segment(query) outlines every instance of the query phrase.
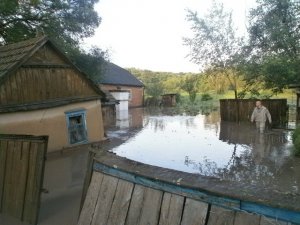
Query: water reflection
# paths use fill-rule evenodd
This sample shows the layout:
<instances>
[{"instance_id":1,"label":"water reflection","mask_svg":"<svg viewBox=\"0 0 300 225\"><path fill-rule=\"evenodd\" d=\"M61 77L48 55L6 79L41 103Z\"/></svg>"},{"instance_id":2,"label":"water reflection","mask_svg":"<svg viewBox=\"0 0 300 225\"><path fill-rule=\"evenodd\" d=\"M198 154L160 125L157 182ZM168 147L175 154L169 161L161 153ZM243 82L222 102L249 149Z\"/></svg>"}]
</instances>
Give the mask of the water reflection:
<instances>
[{"instance_id":1,"label":"water reflection","mask_svg":"<svg viewBox=\"0 0 300 225\"><path fill-rule=\"evenodd\" d=\"M119 155L138 161L149 164L182 171L216 177L222 179L241 182L246 186L252 187L263 187L273 188L279 191L291 192L291 186L293 193L299 193L300 174L296 172L300 170L300 159L291 156L291 147L290 133L283 130L268 130L264 135L257 132L252 124L248 123L239 124L228 122L220 122L219 113L214 111L208 115L200 115L192 116L181 113L177 114L171 111L164 111L156 109L134 111L137 109L130 111L132 119L138 118L135 127L130 127L120 135L120 130L111 128L109 137L116 138L111 143L117 142L116 136L126 136L122 141L114 145L110 145L109 149Z\"/></svg>"}]
</instances>

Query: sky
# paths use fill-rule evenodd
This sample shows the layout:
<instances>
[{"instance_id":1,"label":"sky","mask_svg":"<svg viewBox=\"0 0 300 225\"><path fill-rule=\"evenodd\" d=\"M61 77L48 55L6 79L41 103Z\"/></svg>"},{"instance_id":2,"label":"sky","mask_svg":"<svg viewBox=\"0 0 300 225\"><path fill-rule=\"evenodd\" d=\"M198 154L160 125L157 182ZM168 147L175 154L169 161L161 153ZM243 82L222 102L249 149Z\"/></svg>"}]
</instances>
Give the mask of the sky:
<instances>
[{"instance_id":1,"label":"sky","mask_svg":"<svg viewBox=\"0 0 300 225\"><path fill-rule=\"evenodd\" d=\"M189 52L189 48L183 45L183 38L191 36L190 24L186 19L187 9L198 12L199 16L204 15L210 6L211 1L207 0L107 0L102 0L94 7L102 19L100 26L96 30L94 36L86 39L82 43L85 48L92 46L97 46L104 50L109 50L110 61L124 68L128 68L133 67L141 69L164 72L199 72L200 67L190 62L187 56ZM220 0L224 5L225 8L233 11L233 18L234 22L241 32L245 31L245 22L249 8L254 5L254 0Z\"/></svg>"}]
</instances>

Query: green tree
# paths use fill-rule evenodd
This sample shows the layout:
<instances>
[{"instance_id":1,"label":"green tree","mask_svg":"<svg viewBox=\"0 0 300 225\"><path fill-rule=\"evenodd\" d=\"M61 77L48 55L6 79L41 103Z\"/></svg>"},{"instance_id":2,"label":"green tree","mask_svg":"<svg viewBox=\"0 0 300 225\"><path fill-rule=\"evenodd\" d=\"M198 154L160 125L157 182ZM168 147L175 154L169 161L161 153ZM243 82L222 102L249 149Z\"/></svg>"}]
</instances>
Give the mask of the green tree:
<instances>
[{"instance_id":1,"label":"green tree","mask_svg":"<svg viewBox=\"0 0 300 225\"><path fill-rule=\"evenodd\" d=\"M265 88L269 88L276 92L280 91L289 84L296 83L300 83L300 78L299 74L300 70L300 19L300 4L298 1L290 0L257 0L257 7L250 11L250 24L249 28L250 40L245 54L250 57L246 57L245 65L246 77L249 84L257 82L263 83Z\"/></svg>"},{"instance_id":2,"label":"green tree","mask_svg":"<svg viewBox=\"0 0 300 225\"><path fill-rule=\"evenodd\" d=\"M105 72L106 67L108 58L108 52L104 51L99 48L95 46L88 51L81 50L81 51L76 54L74 54L70 56L75 65L82 71L89 76L92 80L97 81L101 81L101 73L102 75L104 71Z\"/></svg>"},{"instance_id":3,"label":"green tree","mask_svg":"<svg viewBox=\"0 0 300 225\"><path fill-rule=\"evenodd\" d=\"M180 91L181 77L178 75L170 75L170 77L169 75L165 81L163 81L163 88L165 93L179 93Z\"/></svg>"},{"instance_id":4,"label":"green tree","mask_svg":"<svg viewBox=\"0 0 300 225\"><path fill-rule=\"evenodd\" d=\"M197 75L186 75L182 80L181 85L181 89L189 94L189 98L192 103L195 101L198 90L199 82L199 76Z\"/></svg>"},{"instance_id":5,"label":"green tree","mask_svg":"<svg viewBox=\"0 0 300 225\"><path fill-rule=\"evenodd\" d=\"M153 77L149 77L146 81L146 85L145 89L146 95L150 96L156 99L160 97L163 93L163 87L162 83L159 78L158 76L151 76Z\"/></svg>"},{"instance_id":6,"label":"green tree","mask_svg":"<svg viewBox=\"0 0 300 225\"><path fill-rule=\"evenodd\" d=\"M68 44L77 45L79 40L85 37L88 37L94 34L94 29L100 25L100 18L94 9L94 5L99 0L55 0L51 1L47 0L1 0L0 5L0 44L11 43L27 39L35 36L38 31L42 32L48 35L52 39L63 45ZM60 43L62 39L64 43Z\"/></svg>"},{"instance_id":7,"label":"green tree","mask_svg":"<svg viewBox=\"0 0 300 225\"><path fill-rule=\"evenodd\" d=\"M242 51L243 43L243 38L237 35L237 32L233 25L231 12L226 12L222 4L219 4L214 1L212 7L207 15L200 17L198 16L197 12L188 11L187 19L192 25L191 29L193 33L193 37L184 39L184 44L190 47L190 52L189 56L192 61L204 69L208 69L218 72L215 74L223 74L229 82L231 87L234 91L236 100L238 97L238 81L241 75L240 71L237 69Z\"/></svg>"}]
</instances>

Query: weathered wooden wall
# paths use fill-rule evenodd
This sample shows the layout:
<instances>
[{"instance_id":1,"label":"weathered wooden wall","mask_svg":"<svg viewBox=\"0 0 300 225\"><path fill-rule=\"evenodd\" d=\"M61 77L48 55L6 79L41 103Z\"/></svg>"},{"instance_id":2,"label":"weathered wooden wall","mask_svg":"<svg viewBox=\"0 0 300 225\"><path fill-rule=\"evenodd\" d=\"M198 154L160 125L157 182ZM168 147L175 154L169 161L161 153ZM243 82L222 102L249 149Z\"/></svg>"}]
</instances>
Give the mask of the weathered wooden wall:
<instances>
[{"instance_id":1,"label":"weathered wooden wall","mask_svg":"<svg viewBox=\"0 0 300 225\"><path fill-rule=\"evenodd\" d=\"M44 164L48 138L46 137L40 137L16 135L0 135L0 213L6 214L32 224L36 224L37 222L40 200L40 196L43 178Z\"/></svg>"},{"instance_id":2,"label":"weathered wooden wall","mask_svg":"<svg viewBox=\"0 0 300 225\"><path fill-rule=\"evenodd\" d=\"M202 176L153 166L137 162L102 151L98 151L94 159L90 161L86 182L83 197L84 201L79 218L78 225L114 225L118 224L135 225L212 225L268 225L285 225L300 224L300 206L299 195L287 198L285 194L279 193L272 190L254 190L252 195L250 189L245 191L245 186L241 186L237 183Z\"/></svg>"},{"instance_id":3,"label":"weathered wooden wall","mask_svg":"<svg viewBox=\"0 0 300 225\"><path fill-rule=\"evenodd\" d=\"M115 105L109 104L111 105L106 105L102 104L101 106L102 112L103 122L104 128L106 128L112 124L115 123L116 119L116 110Z\"/></svg>"},{"instance_id":4,"label":"weathered wooden wall","mask_svg":"<svg viewBox=\"0 0 300 225\"><path fill-rule=\"evenodd\" d=\"M239 118L239 121L249 121L257 100L253 99L237 99L239 100L231 99L220 99L220 108L221 120L226 121L237 121ZM273 125L277 127L281 127L285 126L288 121L288 110L287 99L266 99L262 100L262 104L269 110L272 117ZM238 114L239 111L239 116Z\"/></svg>"},{"instance_id":5,"label":"weathered wooden wall","mask_svg":"<svg viewBox=\"0 0 300 225\"><path fill-rule=\"evenodd\" d=\"M82 97L93 96L97 95L95 91L91 89L85 80L81 78L78 72L75 71L71 68L21 68L14 74L9 77L0 87L0 104L21 104L33 102L37 102L44 101L52 99L61 99L71 97Z\"/></svg>"},{"instance_id":6,"label":"weathered wooden wall","mask_svg":"<svg viewBox=\"0 0 300 225\"><path fill-rule=\"evenodd\" d=\"M82 74L73 67L71 63L63 59L59 53L55 52L51 46L46 45L40 49L24 63L21 67L8 76L0 85L0 105L11 104L22 104L34 102L39 102L48 100L69 98L72 97L81 97L96 96L97 94L95 90L91 88L90 81L84 78Z\"/></svg>"},{"instance_id":7,"label":"weathered wooden wall","mask_svg":"<svg viewBox=\"0 0 300 225\"><path fill-rule=\"evenodd\" d=\"M235 211L188 197L145 186L131 182L99 172L94 172L92 178L78 222L78 225L117 225L186 225L271 225L288 225L289 223L272 219L262 216L245 212Z\"/></svg>"}]
</instances>

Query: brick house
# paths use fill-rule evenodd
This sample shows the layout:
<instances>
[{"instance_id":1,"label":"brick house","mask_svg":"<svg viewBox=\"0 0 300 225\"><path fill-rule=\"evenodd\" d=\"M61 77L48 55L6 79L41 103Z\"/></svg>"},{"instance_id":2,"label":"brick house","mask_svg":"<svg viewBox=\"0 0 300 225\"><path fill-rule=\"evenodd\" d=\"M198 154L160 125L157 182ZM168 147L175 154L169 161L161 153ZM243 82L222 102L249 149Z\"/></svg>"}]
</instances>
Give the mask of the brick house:
<instances>
[{"instance_id":1,"label":"brick house","mask_svg":"<svg viewBox=\"0 0 300 225\"><path fill-rule=\"evenodd\" d=\"M101 89L106 90L111 92L118 91L128 91L129 93L129 107L142 107L144 104L144 84L128 71L112 63L108 62L106 67L104 73L97 83L98 83L101 88Z\"/></svg>"}]
</instances>

